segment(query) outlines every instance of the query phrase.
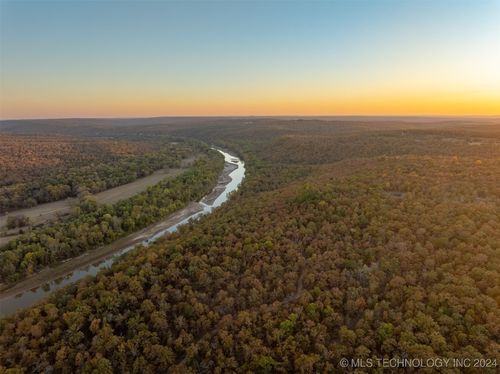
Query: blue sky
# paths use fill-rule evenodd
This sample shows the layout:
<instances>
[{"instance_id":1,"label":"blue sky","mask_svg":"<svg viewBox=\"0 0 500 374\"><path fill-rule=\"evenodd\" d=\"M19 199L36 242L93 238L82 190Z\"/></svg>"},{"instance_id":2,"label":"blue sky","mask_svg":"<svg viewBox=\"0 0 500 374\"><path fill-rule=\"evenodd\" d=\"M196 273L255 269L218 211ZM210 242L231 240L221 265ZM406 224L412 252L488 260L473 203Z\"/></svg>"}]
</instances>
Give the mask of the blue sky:
<instances>
[{"instance_id":1,"label":"blue sky","mask_svg":"<svg viewBox=\"0 0 500 374\"><path fill-rule=\"evenodd\" d=\"M232 2L54 1L0 1L0 110L3 118L80 116L153 115L312 114L458 114L485 114L500 113L500 1L345 1L322 2Z\"/></svg>"}]
</instances>

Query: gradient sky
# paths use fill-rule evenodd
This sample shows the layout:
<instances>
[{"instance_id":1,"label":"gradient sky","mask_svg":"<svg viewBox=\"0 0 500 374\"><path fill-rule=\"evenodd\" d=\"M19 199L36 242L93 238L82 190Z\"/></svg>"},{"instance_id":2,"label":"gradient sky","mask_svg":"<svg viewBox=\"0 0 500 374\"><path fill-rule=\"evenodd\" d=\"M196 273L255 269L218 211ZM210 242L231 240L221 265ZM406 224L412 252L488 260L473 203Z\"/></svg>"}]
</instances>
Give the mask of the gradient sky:
<instances>
[{"instance_id":1,"label":"gradient sky","mask_svg":"<svg viewBox=\"0 0 500 374\"><path fill-rule=\"evenodd\" d=\"M0 1L0 117L7 118L190 115L323 115L350 114L373 115L500 115L500 0L397 1L353 0L322 2L226 2L42 1Z\"/></svg>"}]
</instances>

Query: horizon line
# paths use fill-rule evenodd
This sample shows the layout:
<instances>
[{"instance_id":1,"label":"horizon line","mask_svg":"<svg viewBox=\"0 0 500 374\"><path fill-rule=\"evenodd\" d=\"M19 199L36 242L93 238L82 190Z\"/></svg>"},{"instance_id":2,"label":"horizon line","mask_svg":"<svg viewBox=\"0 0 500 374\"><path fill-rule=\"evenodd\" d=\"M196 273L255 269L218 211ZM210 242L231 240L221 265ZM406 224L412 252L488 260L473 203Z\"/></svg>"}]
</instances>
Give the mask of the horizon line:
<instances>
[{"instance_id":1,"label":"horizon line","mask_svg":"<svg viewBox=\"0 0 500 374\"><path fill-rule=\"evenodd\" d=\"M487 114L469 114L465 115L443 114L372 114L346 114L316 115L311 114L303 115L288 115L284 114L276 115L213 115L169 115L147 116L79 116L57 117L26 117L0 118L0 122L9 121L49 120L83 120L87 119L102 120L139 119L159 119L168 118L173 119L177 118L182 119L186 119L190 118L197 119L203 119L218 118L227 119L250 118L295 118L299 119L304 118L425 118L448 119L460 119L458 118L469 119L479 118L486 119L500 119L500 113L495 115Z\"/></svg>"}]
</instances>

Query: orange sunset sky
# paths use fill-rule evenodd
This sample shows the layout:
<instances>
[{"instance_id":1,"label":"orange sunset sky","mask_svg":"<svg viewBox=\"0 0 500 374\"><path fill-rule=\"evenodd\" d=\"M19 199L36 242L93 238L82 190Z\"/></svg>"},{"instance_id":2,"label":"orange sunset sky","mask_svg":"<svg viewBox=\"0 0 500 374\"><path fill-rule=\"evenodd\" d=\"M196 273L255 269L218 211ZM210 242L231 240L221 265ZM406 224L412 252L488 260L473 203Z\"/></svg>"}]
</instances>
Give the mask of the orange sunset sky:
<instances>
[{"instance_id":1,"label":"orange sunset sky","mask_svg":"<svg viewBox=\"0 0 500 374\"><path fill-rule=\"evenodd\" d=\"M107 117L185 115L500 115L500 1L363 1L321 2L183 2L21 2L1 1L0 7L0 118Z\"/></svg>"}]
</instances>

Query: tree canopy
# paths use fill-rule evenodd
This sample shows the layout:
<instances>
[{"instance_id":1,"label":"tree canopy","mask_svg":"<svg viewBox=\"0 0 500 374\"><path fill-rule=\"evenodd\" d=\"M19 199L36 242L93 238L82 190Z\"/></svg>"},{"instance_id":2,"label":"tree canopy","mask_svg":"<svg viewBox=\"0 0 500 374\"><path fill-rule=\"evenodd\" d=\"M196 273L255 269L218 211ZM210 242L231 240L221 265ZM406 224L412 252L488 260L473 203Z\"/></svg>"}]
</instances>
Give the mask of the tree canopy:
<instances>
[{"instance_id":1,"label":"tree canopy","mask_svg":"<svg viewBox=\"0 0 500 374\"><path fill-rule=\"evenodd\" d=\"M247 175L242 186L223 207L146 248L137 248L104 272L61 290L41 303L0 321L0 364L5 368L21 368L27 371L153 373L243 372L248 373L290 372L307 373L343 371L338 365L340 357L417 357L486 358L500 360L500 131L452 128L440 131L374 129L345 125L308 123L282 121L279 125L264 122L253 127L227 124L157 130L193 137L226 146L239 153L246 161Z\"/></svg>"}]
</instances>

